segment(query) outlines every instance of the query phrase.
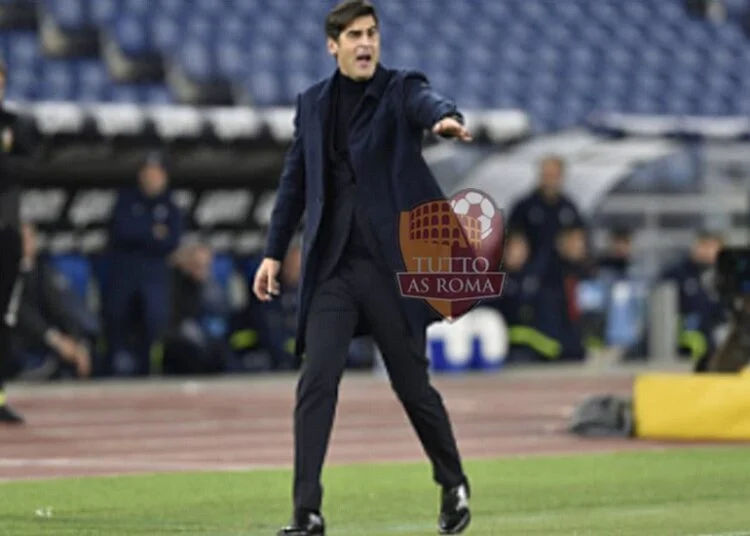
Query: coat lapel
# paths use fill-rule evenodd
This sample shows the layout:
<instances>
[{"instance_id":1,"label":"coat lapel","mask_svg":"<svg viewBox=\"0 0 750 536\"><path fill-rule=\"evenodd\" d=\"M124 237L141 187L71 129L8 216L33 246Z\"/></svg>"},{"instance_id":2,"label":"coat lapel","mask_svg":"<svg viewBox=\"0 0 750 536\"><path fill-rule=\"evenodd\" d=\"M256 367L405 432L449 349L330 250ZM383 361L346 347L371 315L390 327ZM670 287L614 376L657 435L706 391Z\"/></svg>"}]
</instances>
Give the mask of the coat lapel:
<instances>
[{"instance_id":1,"label":"coat lapel","mask_svg":"<svg viewBox=\"0 0 750 536\"><path fill-rule=\"evenodd\" d=\"M390 79L390 71L384 68L382 65L378 64L375 73L371 82L366 89L364 96L355 109L350 120L350 131L354 130L359 122L370 117L376 108L379 100L380 100Z\"/></svg>"}]
</instances>

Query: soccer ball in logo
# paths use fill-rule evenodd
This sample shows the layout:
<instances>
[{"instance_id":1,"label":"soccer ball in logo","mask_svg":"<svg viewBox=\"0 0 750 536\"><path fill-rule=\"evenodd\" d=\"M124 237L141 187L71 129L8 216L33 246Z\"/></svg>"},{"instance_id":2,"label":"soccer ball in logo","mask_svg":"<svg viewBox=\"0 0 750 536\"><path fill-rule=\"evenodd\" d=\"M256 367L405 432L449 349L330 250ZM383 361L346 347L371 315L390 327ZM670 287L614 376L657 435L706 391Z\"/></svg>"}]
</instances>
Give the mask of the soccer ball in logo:
<instances>
[{"instance_id":1,"label":"soccer ball in logo","mask_svg":"<svg viewBox=\"0 0 750 536\"><path fill-rule=\"evenodd\" d=\"M486 239L493 233L492 221L496 214L496 209L493 202L479 191L469 191L464 194L452 200L451 205L454 212L458 215L467 215L477 219L480 225L482 241Z\"/></svg>"}]
</instances>

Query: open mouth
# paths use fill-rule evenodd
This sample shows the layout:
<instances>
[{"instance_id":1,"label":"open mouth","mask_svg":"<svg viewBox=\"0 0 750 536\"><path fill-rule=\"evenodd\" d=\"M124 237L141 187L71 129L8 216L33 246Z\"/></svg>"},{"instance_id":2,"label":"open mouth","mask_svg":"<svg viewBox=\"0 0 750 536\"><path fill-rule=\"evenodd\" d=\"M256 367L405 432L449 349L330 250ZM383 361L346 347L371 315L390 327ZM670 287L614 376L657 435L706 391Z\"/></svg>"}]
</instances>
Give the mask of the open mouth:
<instances>
[{"instance_id":1,"label":"open mouth","mask_svg":"<svg viewBox=\"0 0 750 536\"><path fill-rule=\"evenodd\" d=\"M369 53L361 53L356 56L356 60L358 64L359 65L363 67L369 66L369 65L372 60L372 55Z\"/></svg>"}]
</instances>

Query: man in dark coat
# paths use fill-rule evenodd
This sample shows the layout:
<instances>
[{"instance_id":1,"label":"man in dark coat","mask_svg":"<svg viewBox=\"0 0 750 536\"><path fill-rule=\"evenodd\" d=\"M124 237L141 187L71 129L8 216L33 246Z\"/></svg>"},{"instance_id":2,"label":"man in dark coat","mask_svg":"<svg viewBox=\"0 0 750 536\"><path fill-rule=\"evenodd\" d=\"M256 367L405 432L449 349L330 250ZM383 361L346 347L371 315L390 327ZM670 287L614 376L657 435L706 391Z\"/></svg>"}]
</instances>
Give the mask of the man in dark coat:
<instances>
[{"instance_id":1,"label":"man in dark coat","mask_svg":"<svg viewBox=\"0 0 750 536\"><path fill-rule=\"evenodd\" d=\"M30 127L17 115L0 104L0 252L0 330L0 360L7 359L11 351L11 329L15 326L22 287L20 276L20 266L22 255L22 240L20 230L20 208L21 186L19 182L20 169L24 161L34 153L34 142ZM8 405L3 387L4 379L0 372L0 423L23 423L23 418ZM0 64L0 103L2 103L6 85L6 69Z\"/></svg>"},{"instance_id":2,"label":"man in dark coat","mask_svg":"<svg viewBox=\"0 0 750 536\"><path fill-rule=\"evenodd\" d=\"M454 103L435 92L421 73L391 70L379 65L379 23L373 6L363 0L349 0L333 9L326 20L328 51L336 58L338 69L334 75L303 92L297 99L294 137L286 158L263 259L254 280L254 292L260 300L274 299L278 294L281 263L305 209L306 219L303 240L300 304L296 353L305 354L297 391L295 430L294 520L278 534L300 536L326 533L321 511L322 495L320 477L334 419L339 386L352 336L371 334L379 346L393 386L431 462L435 481L443 488L438 527L442 534L458 534L469 525L469 488L446 409L428 377L425 337L426 325L440 318L421 300L401 298L394 273L405 270L398 243L399 214L425 202L446 199L420 153L424 130L467 141L471 138Z\"/></svg>"},{"instance_id":3,"label":"man in dark coat","mask_svg":"<svg viewBox=\"0 0 750 536\"><path fill-rule=\"evenodd\" d=\"M137 186L120 191L113 213L110 238L111 264L104 305L109 359L105 367L112 367L117 375L143 376L150 374L150 350L168 327L170 302L170 268L168 260L179 244L183 228L181 211L173 201L167 171L161 155L150 154L139 174ZM127 336L130 328L137 332L137 339L134 364L127 364Z\"/></svg>"}]
</instances>

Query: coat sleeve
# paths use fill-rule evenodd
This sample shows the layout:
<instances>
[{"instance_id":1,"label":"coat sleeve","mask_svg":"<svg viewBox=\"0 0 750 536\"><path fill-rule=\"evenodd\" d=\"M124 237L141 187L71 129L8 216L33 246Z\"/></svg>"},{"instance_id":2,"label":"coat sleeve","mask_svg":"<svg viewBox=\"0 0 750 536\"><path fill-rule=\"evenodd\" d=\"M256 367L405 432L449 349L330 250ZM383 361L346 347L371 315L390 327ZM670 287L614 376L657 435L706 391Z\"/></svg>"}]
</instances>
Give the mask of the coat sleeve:
<instances>
[{"instance_id":1,"label":"coat sleeve","mask_svg":"<svg viewBox=\"0 0 750 536\"><path fill-rule=\"evenodd\" d=\"M404 82L404 103L406 116L409 122L416 127L429 131L437 122L446 117L453 116L461 123L465 120L454 102L436 91L431 87L427 78L424 74L416 71L411 71L406 74Z\"/></svg>"},{"instance_id":2,"label":"coat sleeve","mask_svg":"<svg viewBox=\"0 0 750 536\"><path fill-rule=\"evenodd\" d=\"M305 206L305 171L303 137L300 125L301 103L301 97L298 96L294 120L294 132L291 144L286 154L275 205L271 217L264 257L282 261L303 214Z\"/></svg>"}]
</instances>

